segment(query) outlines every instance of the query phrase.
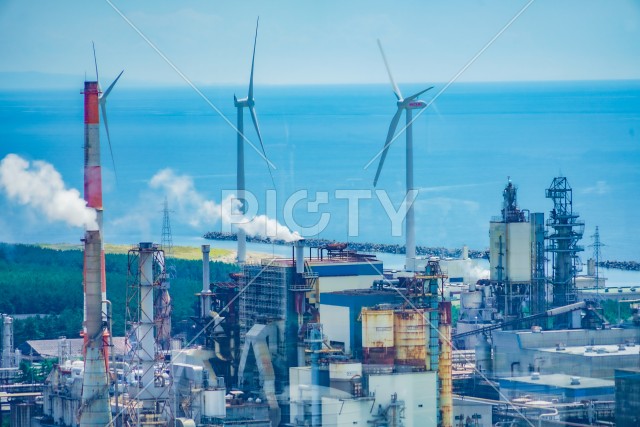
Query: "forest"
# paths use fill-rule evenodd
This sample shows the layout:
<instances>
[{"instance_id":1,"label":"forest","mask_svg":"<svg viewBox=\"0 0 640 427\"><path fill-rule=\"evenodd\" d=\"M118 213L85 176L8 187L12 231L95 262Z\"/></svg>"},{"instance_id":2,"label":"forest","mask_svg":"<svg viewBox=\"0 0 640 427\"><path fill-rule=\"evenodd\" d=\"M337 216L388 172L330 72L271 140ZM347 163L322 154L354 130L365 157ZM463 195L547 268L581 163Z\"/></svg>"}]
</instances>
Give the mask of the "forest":
<instances>
[{"instance_id":1,"label":"forest","mask_svg":"<svg viewBox=\"0 0 640 427\"><path fill-rule=\"evenodd\" d=\"M18 315L14 322L14 343L16 347L28 339L55 339L59 337L78 338L82 327L83 309L83 288L82 284L83 254L81 250L64 250L48 249L33 245L0 243L0 313ZM190 325L189 317L194 315L197 301L193 294L202 290L202 262L194 260L172 259L172 263L175 267L175 276L171 280L170 294L172 299L172 330L174 334L185 331ZM125 327L127 285L132 280L127 277L128 254L106 254L107 297L113 304L113 331L115 336L123 336ZM229 280L228 274L237 270L235 265L212 261L210 268L212 282ZM39 316L21 317L26 314Z\"/></svg>"}]
</instances>

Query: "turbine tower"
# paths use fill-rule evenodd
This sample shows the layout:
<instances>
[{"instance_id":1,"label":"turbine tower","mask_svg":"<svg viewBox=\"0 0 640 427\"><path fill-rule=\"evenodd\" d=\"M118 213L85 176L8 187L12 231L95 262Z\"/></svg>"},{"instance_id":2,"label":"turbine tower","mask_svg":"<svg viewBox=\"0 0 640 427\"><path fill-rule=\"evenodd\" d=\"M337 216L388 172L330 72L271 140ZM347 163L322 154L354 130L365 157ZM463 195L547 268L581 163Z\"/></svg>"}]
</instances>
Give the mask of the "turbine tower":
<instances>
[{"instance_id":1,"label":"turbine tower","mask_svg":"<svg viewBox=\"0 0 640 427\"><path fill-rule=\"evenodd\" d=\"M101 109L110 146L106 115L106 103L107 97L122 74L122 72L103 94L101 91L98 79L97 63L94 50L94 60L96 64L96 81L86 81L84 85L84 127L85 131L84 158L84 197L88 207L95 209L97 216L97 230L85 230L84 247L84 324L83 331L85 356L82 395L82 401L79 411L80 426L84 427L108 425L112 422L108 391L108 349L107 345L109 332L104 326L106 322L106 283L103 234L102 178L101 170L99 126L99 109Z\"/></svg>"},{"instance_id":2,"label":"turbine tower","mask_svg":"<svg viewBox=\"0 0 640 427\"><path fill-rule=\"evenodd\" d=\"M386 140L381 153L378 168L374 180L374 187L376 186L391 143L395 134L399 121L404 111L406 115L406 192L407 196L411 194L415 191L413 179L413 143L412 126L413 116L412 111L415 109L422 109L427 106L426 102L416 99L421 95L434 87L430 87L405 98L403 97L393 77L383 49L380 40L377 40L380 51L395 95L397 99L397 110L390 124ZM413 203L408 203L406 207L405 229L406 247L405 269L408 271L415 271L416 248L415 233L415 217ZM406 202L413 202L409 198Z\"/></svg>"},{"instance_id":3,"label":"turbine tower","mask_svg":"<svg viewBox=\"0 0 640 427\"><path fill-rule=\"evenodd\" d=\"M244 146L244 141L246 137L244 134L244 107L249 109L252 121L258 137L262 151L262 155L266 162L273 183L269 162L267 158L258 124L255 108L255 103L253 91L253 83L255 56L259 19L258 17L256 27L249 85L248 94L246 98L238 99L234 93L234 104L237 109L237 191L238 193L237 198L241 202L240 213L244 215L246 213L245 192ZM244 229L238 228L237 233L238 247L237 260L239 264L244 264L246 259L246 233Z\"/></svg>"}]
</instances>

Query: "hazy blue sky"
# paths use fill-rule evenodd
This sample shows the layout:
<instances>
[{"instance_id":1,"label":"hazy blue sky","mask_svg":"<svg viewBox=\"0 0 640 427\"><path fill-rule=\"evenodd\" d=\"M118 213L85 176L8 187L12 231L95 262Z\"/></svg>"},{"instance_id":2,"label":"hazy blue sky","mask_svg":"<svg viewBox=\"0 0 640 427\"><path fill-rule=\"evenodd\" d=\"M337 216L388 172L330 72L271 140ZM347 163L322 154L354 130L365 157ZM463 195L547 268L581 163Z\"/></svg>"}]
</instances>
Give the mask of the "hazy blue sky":
<instances>
[{"instance_id":1,"label":"hazy blue sky","mask_svg":"<svg viewBox=\"0 0 640 427\"><path fill-rule=\"evenodd\" d=\"M451 1L270 1L111 1L188 76L198 84L244 83L248 75L256 15L260 15L256 84L386 82L386 75L374 40L381 37L398 82L439 82L448 80L506 24L528 1L485 0ZM593 0L536 0L461 77L461 81L601 79L640 79L640 0L597 1ZM92 73L91 40L96 42L101 73L108 80L124 67L128 78L122 84L134 85L142 83L183 84L180 78L114 10L106 0L78 1L0 0L0 72L35 72L58 73L83 77L85 72Z\"/></svg>"}]
</instances>

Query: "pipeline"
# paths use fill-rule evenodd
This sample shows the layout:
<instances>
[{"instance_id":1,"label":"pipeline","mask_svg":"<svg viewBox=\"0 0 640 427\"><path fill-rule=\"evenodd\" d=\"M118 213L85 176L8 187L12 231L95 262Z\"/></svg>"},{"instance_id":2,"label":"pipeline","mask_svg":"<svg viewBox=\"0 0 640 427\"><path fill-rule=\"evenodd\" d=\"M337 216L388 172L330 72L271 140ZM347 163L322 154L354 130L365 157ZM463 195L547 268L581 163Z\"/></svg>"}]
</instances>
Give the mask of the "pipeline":
<instances>
[{"instance_id":1,"label":"pipeline","mask_svg":"<svg viewBox=\"0 0 640 427\"><path fill-rule=\"evenodd\" d=\"M438 373L440 384L440 397L441 427L453 427L453 408L452 385L452 358L451 329L451 301L441 301L439 304L439 316L440 348L439 354Z\"/></svg>"}]
</instances>

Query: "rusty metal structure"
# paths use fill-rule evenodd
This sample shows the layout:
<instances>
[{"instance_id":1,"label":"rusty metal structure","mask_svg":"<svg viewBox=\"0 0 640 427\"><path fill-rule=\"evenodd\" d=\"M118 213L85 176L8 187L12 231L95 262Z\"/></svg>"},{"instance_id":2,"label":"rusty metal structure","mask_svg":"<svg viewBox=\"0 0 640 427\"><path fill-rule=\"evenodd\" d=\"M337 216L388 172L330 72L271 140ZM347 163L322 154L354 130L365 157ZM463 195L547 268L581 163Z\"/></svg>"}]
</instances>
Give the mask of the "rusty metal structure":
<instances>
[{"instance_id":1,"label":"rusty metal structure","mask_svg":"<svg viewBox=\"0 0 640 427\"><path fill-rule=\"evenodd\" d=\"M395 358L394 310L391 306L381 305L376 307L362 309L361 313L363 337L363 360L365 364L393 365Z\"/></svg>"},{"instance_id":2,"label":"rusty metal structure","mask_svg":"<svg viewBox=\"0 0 640 427\"><path fill-rule=\"evenodd\" d=\"M425 344L427 337L427 331L428 327L425 320L425 312L422 308L412 310L399 310L394 312L395 365L399 365L424 367L426 358L426 348Z\"/></svg>"},{"instance_id":3,"label":"rusty metal structure","mask_svg":"<svg viewBox=\"0 0 640 427\"><path fill-rule=\"evenodd\" d=\"M451 332L452 323L451 314L451 301L441 301L439 305L439 322L440 340L439 363L439 379L440 419L441 421L440 426L445 427L452 427L453 423L453 406L452 383L452 355Z\"/></svg>"}]
</instances>

